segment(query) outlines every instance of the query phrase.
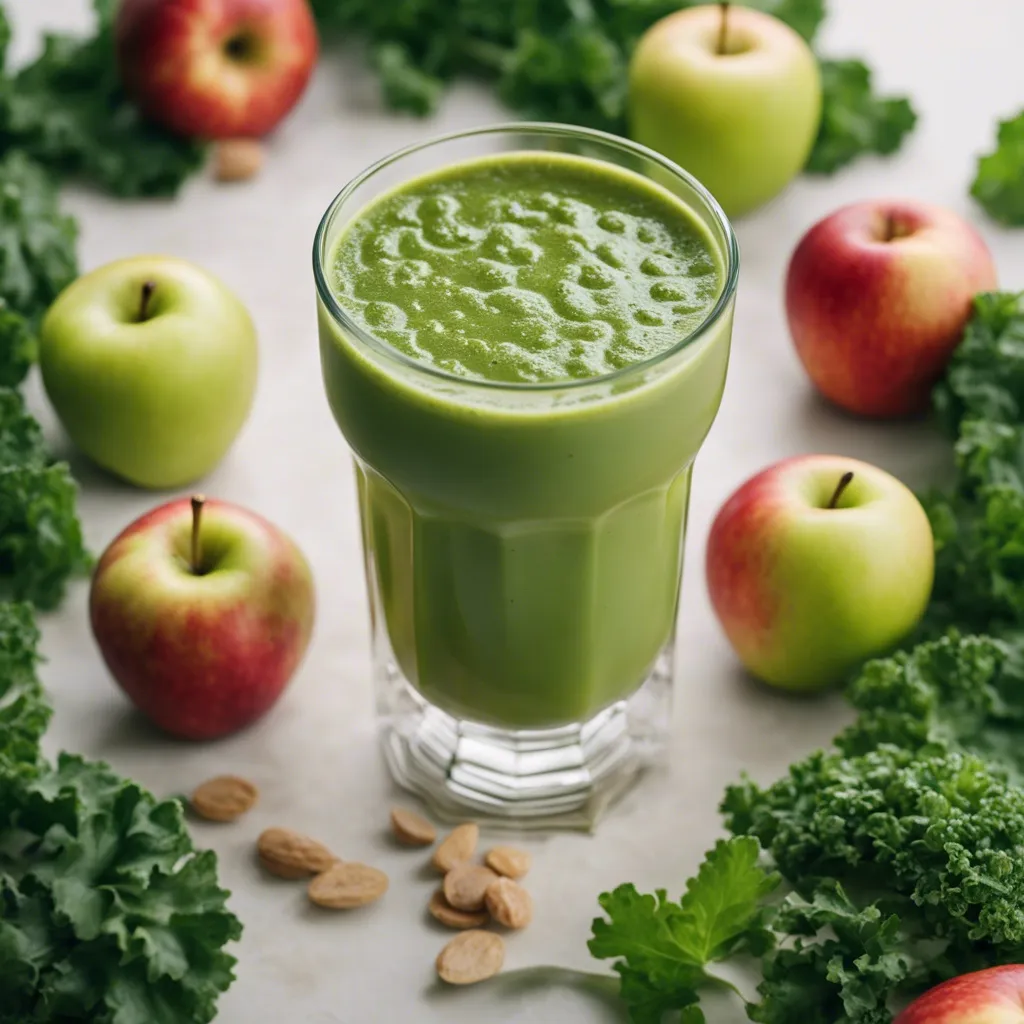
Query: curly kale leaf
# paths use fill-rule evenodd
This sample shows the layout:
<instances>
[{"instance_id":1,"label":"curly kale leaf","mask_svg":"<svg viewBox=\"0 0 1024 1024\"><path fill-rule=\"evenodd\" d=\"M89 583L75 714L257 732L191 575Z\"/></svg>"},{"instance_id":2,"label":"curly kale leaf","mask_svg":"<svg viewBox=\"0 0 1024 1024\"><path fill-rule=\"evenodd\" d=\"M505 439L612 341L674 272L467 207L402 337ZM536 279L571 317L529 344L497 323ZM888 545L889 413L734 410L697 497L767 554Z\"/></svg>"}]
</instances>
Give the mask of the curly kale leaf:
<instances>
[{"instance_id":1,"label":"curly kale leaf","mask_svg":"<svg viewBox=\"0 0 1024 1024\"><path fill-rule=\"evenodd\" d=\"M40 740L49 722L51 709L37 675L39 633L31 606L23 603L0 602L0 779L36 769L40 758Z\"/></svg>"},{"instance_id":2,"label":"curly kale leaf","mask_svg":"<svg viewBox=\"0 0 1024 1024\"><path fill-rule=\"evenodd\" d=\"M62 597L67 579L88 571L91 561L85 549L76 510L77 488L65 463L51 463L45 450L39 426L26 410L20 395L11 389L0 389L0 598L30 601L43 609L55 607Z\"/></svg>"},{"instance_id":3,"label":"curly kale leaf","mask_svg":"<svg viewBox=\"0 0 1024 1024\"><path fill-rule=\"evenodd\" d=\"M955 752L926 757L888 745L855 757L819 752L792 766L787 776L763 790L749 781L729 789L722 807L732 832L756 836L770 853L782 876L797 888L836 878L885 896L904 915L914 913L917 931L943 943L945 962L960 970L976 962L978 950L985 950L990 964L1015 958L1024 950L1024 863L1018 853L1024 844L1024 790L1009 783L1001 772L975 756Z\"/></svg>"},{"instance_id":4,"label":"curly kale leaf","mask_svg":"<svg viewBox=\"0 0 1024 1024\"><path fill-rule=\"evenodd\" d=\"M869 153L888 155L900 148L905 136L915 127L917 116L907 98L878 97L873 91L871 70L861 61L853 59L821 61L823 100L822 118L817 137L805 170L812 173L831 174L862 154Z\"/></svg>"},{"instance_id":5,"label":"curly kale leaf","mask_svg":"<svg viewBox=\"0 0 1024 1024\"><path fill-rule=\"evenodd\" d=\"M138 786L115 775L105 765L62 754L56 766L9 784L0 813L0 1022L8 1024L62 1020L89 1020L111 1024L176 1024L185 1020L204 1024L214 1018L217 996L230 985L234 960L222 947L240 935L240 925L225 905L227 894L217 885L215 855L195 851L188 836L179 802L159 802Z\"/></svg>"},{"instance_id":6,"label":"curly kale leaf","mask_svg":"<svg viewBox=\"0 0 1024 1024\"><path fill-rule=\"evenodd\" d=\"M33 326L25 316L9 308L2 298L0 298L0 388L8 388L17 386L23 381L36 357L37 347Z\"/></svg>"},{"instance_id":7,"label":"curly kale leaf","mask_svg":"<svg viewBox=\"0 0 1024 1024\"><path fill-rule=\"evenodd\" d=\"M42 168L20 151L12 150L0 160L0 295L4 302L4 321L0 327L9 338L24 332L7 318L12 311L31 321L37 321L60 291L77 276L76 253L77 227L73 219L60 213L55 184ZM11 347L24 351L24 338L13 342ZM15 368L23 361L23 355L10 360L10 365ZM16 369L5 370L5 377L15 375ZM8 363L9 357L5 354L0 364Z\"/></svg>"},{"instance_id":8,"label":"curly kale leaf","mask_svg":"<svg viewBox=\"0 0 1024 1024\"><path fill-rule=\"evenodd\" d=\"M1024 225L1024 110L1017 116L999 123L996 150L979 158L975 177L970 190L971 194L993 219L1011 226Z\"/></svg>"},{"instance_id":9,"label":"curly kale leaf","mask_svg":"<svg viewBox=\"0 0 1024 1024\"><path fill-rule=\"evenodd\" d=\"M999 424L1018 428L1024 421L1024 293L989 292L976 295L972 315L944 376L933 391L933 402L940 421L951 437L965 437L968 424ZM1001 481L982 478L971 480L974 484Z\"/></svg>"},{"instance_id":10,"label":"curly kale leaf","mask_svg":"<svg viewBox=\"0 0 1024 1024\"><path fill-rule=\"evenodd\" d=\"M762 980L757 990L762 999L748 1008L749 1019L765 1024L891 1024L889 1005L895 994L930 981L930 971L920 953L922 941L906 931L898 914L883 911L874 902L858 907L837 881L821 882L806 898L795 892L786 897L772 924L781 939L778 947L767 954L762 963Z\"/></svg>"},{"instance_id":11,"label":"curly kale leaf","mask_svg":"<svg viewBox=\"0 0 1024 1024\"><path fill-rule=\"evenodd\" d=\"M4 82L0 95L0 147L20 150L59 174L83 176L111 193L122 196L171 195L202 165L205 148L194 141L182 139L147 121L122 89L114 51L112 5L108 0L97 0L98 27L94 36L85 39L59 34L46 35L41 56Z\"/></svg>"},{"instance_id":12,"label":"curly kale leaf","mask_svg":"<svg viewBox=\"0 0 1024 1024\"><path fill-rule=\"evenodd\" d=\"M848 756L861 755L886 743L925 755L957 750L982 756L990 765L1002 767L1017 783L1024 779L1024 674L1011 645L988 637L962 637L954 632L936 641L922 643L910 650L869 662L852 682L848 691L849 700L859 712L858 719L837 738L836 745Z\"/></svg>"}]
</instances>

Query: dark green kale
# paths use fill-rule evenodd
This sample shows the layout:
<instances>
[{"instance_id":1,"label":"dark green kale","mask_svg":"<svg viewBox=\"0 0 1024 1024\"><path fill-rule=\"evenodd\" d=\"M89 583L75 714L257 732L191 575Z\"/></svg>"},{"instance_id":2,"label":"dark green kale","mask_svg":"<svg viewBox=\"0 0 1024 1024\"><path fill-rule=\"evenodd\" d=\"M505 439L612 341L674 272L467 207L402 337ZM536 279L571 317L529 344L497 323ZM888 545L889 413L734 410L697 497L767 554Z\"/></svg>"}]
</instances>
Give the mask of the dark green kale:
<instances>
[{"instance_id":1,"label":"dark green kale","mask_svg":"<svg viewBox=\"0 0 1024 1024\"><path fill-rule=\"evenodd\" d=\"M63 596L67 580L88 571L92 561L85 549L76 510L77 488L65 463L53 463L46 452L38 425L27 411L19 394L11 389L0 389L0 598L32 602L43 609L54 608Z\"/></svg>"},{"instance_id":2,"label":"dark green kale","mask_svg":"<svg viewBox=\"0 0 1024 1024\"><path fill-rule=\"evenodd\" d=\"M873 91L871 71L861 60L821 60L823 96L822 119L817 139L805 169L813 173L830 174L865 153L888 155L900 148L905 136L915 127L917 115L906 98L878 97Z\"/></svg>"},{"instance_id":3,"label":"dark green kale","mask_svg":"<svg viewBox=\"0 0 1024 1024\"><path fill-rule=\"evenodd\" d=\"M202 165L205 149L194 141L178 138L146 120L123 91L115 57L113 33L113 4L108 0L96 0L97 28L94 35L85 39L61 34L46 35L41 55L31 64L2 80L0 91L0 150L18 149L59 175L81 176L118 196L171 195Z\"/></svg>"},{"instance_id":4,"label":"dark green kale","mask_svg":"<svg viewBox=\"0 0 1024 1024\"><path fill-rule=\"evenodd\" d=\"M996 150L979 158L975 177L970 190L972 195L992 218L1007 225L1016 226L1024 224L1024 110L1015 117L999 123Z\"/></svg>"}]
</instances>

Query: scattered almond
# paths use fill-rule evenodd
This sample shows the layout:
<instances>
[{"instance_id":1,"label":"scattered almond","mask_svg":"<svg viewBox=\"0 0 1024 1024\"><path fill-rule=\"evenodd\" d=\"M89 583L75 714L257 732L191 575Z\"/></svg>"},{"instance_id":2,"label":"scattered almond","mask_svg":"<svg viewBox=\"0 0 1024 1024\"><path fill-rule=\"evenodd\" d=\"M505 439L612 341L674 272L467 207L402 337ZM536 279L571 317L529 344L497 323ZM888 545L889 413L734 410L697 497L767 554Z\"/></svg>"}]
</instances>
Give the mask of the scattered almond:
<instances>
[{"instance_id":1,"label":"scattered almond","mask_svg":"<svg viewBox=\"0 0 1024 1024\"><path fill-rule=\"evenodd\" d=\"M193 793L190 802L192 810L200 816L211 821L226 822L234 821L253 807L258 800L258 788L246 779L230 775L226 775L213 778L201 784Z\"/></svg>"},{"instance_id":2,"label":"scattered almond","mask_svg":"<svg viewBox=\"0 0 1024 1024\"><path fill-rule=\"evenodd\" d=\"M433 824L421 815L415 812L400 808L393 808L390 816L392 828L395 838L404 845L413 846L429 846L435 842L437 833Z\"/></svg>"},{"instance_id":3,"label":"scattered almond","mask_svg":"<svg viewBox=\"0 0 1024 1024\"><path fill-rule=\"evenodd\" d=\"M498 874L514 879L519 879L527 874L532 864L532 858L529 852L519 848L508 846L497 846L488 850L484 858L486 865Z\"/></svg>"},{"instance_id":4,"label":"scattered almond","mask_svg":"<svg viewBox=\"0 0 1024 1024\"><path fill-rule=\"evenodd\" d=\"M490 978L500 971L504 963L505 947L501 936L481 930L464 931L452 939L439 954L436 961L437 973L442 980L453 985L468 985Z\"/></svg>"},{"instance_id":5,"label":"scattered almond","mask_svg":"<svg viewBox=\"0 0 1024 1024\"><path fill-rule=\"evenodd\" d=\"M339 860L323 843L288 829L282 828L270 828L261 833L257 841L257 849L261 863L269 872L283 878L296 879L324 872Z\"/></svg>"},{"instance_id":6,"label":"scattered almond","mask_svg":"<svg viewBox=\"0 0 1024 1024\"><path fill-rule=\"evenodd\" d=\"M532 897L525 889L512 879L502 876L492 883L485 892L485 904L488 911L499 924L511 929L520 929L525 927L532 921L533 913Z\"/></svg>"},{"instance_id":7,"label":"scattered almond","mask_svg":"<svg viewBox=\"0 0 1024 1024\"><path fill-rule=\"evenodd\" d=\"M236 138L223 140L217 144L214 159L214 173L216 180L224 182L235 182L253 178L261 169L264 162L265 151L261 142L251 138Z\"/></svg>"},{"instance_id":8,"label":"scattered almond","mask_svg":"<svg viewBox=\"0 0 1024 1024\"><path fill-rule=\"evenodd\" d=\"M470 859L475 852L479 838L479 827L474 823L464 823L457 826L442 842L435 851L432 860L435 867L444 874L450 871L456 864Z\"/></svg>"},{"instance_id":9,"label":"scattered almond","mask_svg":"<svg viewBox=\"0 0 1024 1024\"><path fill-rule=\"evenodd\" d=\"M473 912L460 910L452 906L445 897L443 889L439 888L433 895L428 905L428 911L437 921L450 928L461 929L478 928L488 923L488 914L484 911L477 911Z\"/></svg>"},{"instance_id":10,"label":"scattered almond","mask_svg":"<svg viewBox=\"0 0 1024 1024\"><path fill-rule=\"evenodd\" d=\"M364 864L353 862L338 862L309 882L308 895L311 902L321 907L332 909L351 909L372 903L384 895L389 885L388 877L384 872Z\"/></svg>"},{"instance_id":11,"label":"scattered almond","mask_svg":"<svg viewBox=\"0 0 1024 1024\"><path fill-rule=\"evenodd\" d=\"M462 862L455 865L444 877L443 890L445 897L452 906L459 910L470 911L479 911L484 907L485 897L488 887L500 877L487 867L466 862Z\"/></svg>"}]
</instances>

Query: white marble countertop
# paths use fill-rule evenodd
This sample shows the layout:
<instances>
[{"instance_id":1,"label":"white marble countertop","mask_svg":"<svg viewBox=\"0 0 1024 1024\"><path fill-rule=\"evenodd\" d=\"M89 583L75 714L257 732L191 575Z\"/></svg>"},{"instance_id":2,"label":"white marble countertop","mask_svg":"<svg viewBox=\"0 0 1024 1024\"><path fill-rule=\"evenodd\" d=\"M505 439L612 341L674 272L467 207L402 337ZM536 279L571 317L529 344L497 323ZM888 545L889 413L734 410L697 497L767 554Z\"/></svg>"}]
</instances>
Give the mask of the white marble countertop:
<instances>
[{"instance_id":1,"label":"white marble countertop","mask_svg":"<svg viewBox=\"0 0 1024 1024\"><path fill-rule=\"evenodd\" d=\"M436 881L421 870L424 857L392 848L385 834L388 807L396 798L375 747L368 670L367 618L357 533L353 474L321 391L310 264L311 239L320 214L346 179L375 158L426 135L506 117L492 97L468 84L453 89L438 116L427 123L386 113L357 54L324 60L302 105L276 137L265 172L251 184L225 187L197 178L176 202L124 203L76 191L67 202L82 223L82 267L141 252L166 252L196 261L223 277L246 301L259 327L262 365L255 410L234 449L204 484L204 491L254 508L292 532L314 564L321 612L308 658L279 706L250 732L215 744L194 747L163 739L141 723L109 679L88 630L84 583L44 623L45 678L57 705L47 744L100 757L162 794L183 792L210 775L231 771L253 778L263 790L258 809L236 826L196 826L197 843L217 849L234 908L245 923L236 984L220 1004L223 1024L375 1024L409 1019L426 1024L622 1021L621 1011L572 986L525 987L512 978L465 991L440 990L433 982L433 958L450 935L426 919L423 909ZM1024 234L997 230L967 198L976 153L992 145L995 121L1024 105L1019 49L1024 13L1017 0L833 0L822 44L830 54L864 54L875 67L881 87L913 94L922 121L903 152L889 161L864 160L832 179L802 179L768 208L737 224L743 259L731 370L721 413L696 466L684 600L672 770L647 778L610 813L594 836L571 834L528 838L536 863L528 881L538 906L534 925L508 942L508 969L540 964L592 968L585 945L599 892L626 880L676 893L720 829L716 806L725 785L745 769L764 781L834 734L846 714L838 697L798 702L757 687L743 677L713 619L701 575L707 524L725 496L758 467L795 452L839 452L876 462L916 486L938 478L948 451L927 425L877 426L847 419L815 398L787 339L780 287L789 253L805 227L843 202L899 193L945 204L979 223L996 256L1004 286L1024 289ZM326 840L343 856L375 863L391 874L392 888L382 904L349 916L307 911L302 888L267 882L252 861L252 842L262 827L290 825ZM72 455L87 540L97 552L128 522L163 498L115 484ZM19 56L33 52L41 27L85 27L87 0L9 0ZM66 449L35 381L30 399L62 452ZM710 1009L710 1024L739 1024L743 1010L725 1002Z\"/></svg>"}]
</instances>

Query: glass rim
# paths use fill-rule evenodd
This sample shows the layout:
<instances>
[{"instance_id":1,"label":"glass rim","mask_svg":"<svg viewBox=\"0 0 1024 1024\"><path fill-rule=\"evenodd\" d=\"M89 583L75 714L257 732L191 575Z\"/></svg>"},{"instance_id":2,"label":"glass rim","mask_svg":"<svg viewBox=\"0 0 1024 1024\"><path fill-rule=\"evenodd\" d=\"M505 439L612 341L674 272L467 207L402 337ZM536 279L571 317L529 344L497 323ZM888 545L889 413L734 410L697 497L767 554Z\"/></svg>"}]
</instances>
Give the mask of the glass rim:
<instances>
[{"instance_id":1,"label":"glass rim","mask_svg":"<svg viewBox=\"0 0 1024 1024\"><path fill-rule=\"evenodd\" d=\"M739 267L739 247L732 225L718 201L698 179L675 163L649 147L611 133L576 125L538 121L511 121L459 130L431 137L391 152L369 165L347 182L329 204L318 225L313 242L313 270L317 293L335 322L362 345L398 363L414 373L465 388L482 388L500 392L551 392L612 383L659 365L700 339L720 320L729 307L737 287ZM689 187L709 212L724 237L725 277L720 295L702 321L670 347L657 352L638 362L592 377L536 382L507 382L468 378L416 360L358 324L341 305L328 283L324 266L327 233L337 213L356 190L383 170L417 153L448 142L504 134L529 134L557 136L593 141L650 160Z\"/></svg>"}]
</instances>

